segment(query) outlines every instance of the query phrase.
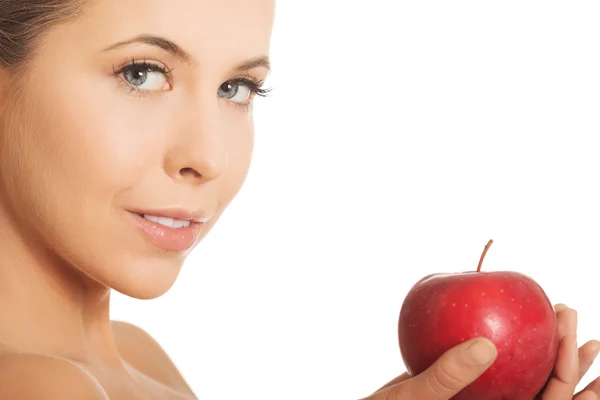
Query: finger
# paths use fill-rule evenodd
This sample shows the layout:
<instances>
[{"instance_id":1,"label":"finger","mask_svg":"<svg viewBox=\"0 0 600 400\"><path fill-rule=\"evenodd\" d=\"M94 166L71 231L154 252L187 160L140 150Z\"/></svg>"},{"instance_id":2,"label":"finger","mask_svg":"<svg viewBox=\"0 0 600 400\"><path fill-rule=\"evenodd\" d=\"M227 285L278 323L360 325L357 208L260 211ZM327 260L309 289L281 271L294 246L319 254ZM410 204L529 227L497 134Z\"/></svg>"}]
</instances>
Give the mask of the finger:
<instances>
[{"instance_id":1,"label":"finger","mask_svg":"<svg viewBox=\"0 0 600 400\"><path fill-rule=\"evenodd\" d=\"M401 375L395 378L387 383L377 390L378 391L402 382L410 378L410 375L406 372Z\"/></svg>"},{"instance_id":2,"label":"finger","mask_svg":"<svg viewBox=\"0 0 600 400\"><path fill-rule=\"evenodd\" d=\"M582 390L576 394L575 399L580 400L580 396L587 392L591 392L590 391L594 393L598 396L600 396L600 377L598 377L591 382Z\"/></svg>"},{"instance_id":3,"label":"finger","mask_svg":"<svg viewBox=\"0 0 600 400\"><path fill-rule=\"evenodd\" d=\"M558 313L568 308L565 304L559 303L560 304L556 304L554 307L555 312Z\"/></svg>"},{"instance_id":4,"label":"finger","mask_svg":"<svg viewBox=\"0 0 600 400\"><path fill-rule=\"evenodd\" d=\"M597 394L595 392L591 391L586 391L581 393L574 398L576 400L598 400L599 398Z\"/></svg>"},{"instance_id":5,"label":"finger","mask_svg":"<svg viewBox=\"0 0 600 400\"><path fill-rule=\"evenodd\" d=\"M596 340L589 341L579 348L578 352L579 364L579 381L583 378L593 363L598 354L600 350L600 343Z\"/></svg>"},{"instance_id":6,"label":"finger","mask_svg":"<svg viewBox=\"0 0 600 400\"><path fill-rule=\"evenodd\" d=\"M392 400L408 399L431 400L447 400L456 394L475 380L493 363L497 356L497 349L490 340L483 338L476 338L462 343L443 354L435 363L422 373L415 377L404 382L387 388L383 390L381 399Z\"/></svg>"},{"instance_id":7,"label":"finger","mask_svg":"<svg viewBox=\"0 0 600 400\"><path fill-rule=\"evenodd\" d=\"M567 309L562 310L557 313L558 325L559 339L567 335L572 334L576 335L577 331L577 325L578 315L576 310L567 308Z\"/></svg>"},{"instance_id":8,"label":"finger","mask_svg":"<svg viewBox=\"0 0 600 400\"><path fill-rule=\"evenodd\" d=\"M578 353L576 341L574 335L567 335L560 341L557 359L553 375L547 385L541 397L544 400L559 400L571 398L578 382L579 375L578 366Z\"/></svg>"},{"instance_id":9,"label":"finger","mask_svg":"<svg viewBox=\"0 0 600 400\"><path fill-rule=\"evenodd\" d=\"M553 375L546 386L541 396L542 400L559 400L571 398L579 381L579 360L576 336L577 320L577 311L570 309L565 309L560 311L558 316L560 341L556 363L554 368Z\"/></svg>"}]
</instances>

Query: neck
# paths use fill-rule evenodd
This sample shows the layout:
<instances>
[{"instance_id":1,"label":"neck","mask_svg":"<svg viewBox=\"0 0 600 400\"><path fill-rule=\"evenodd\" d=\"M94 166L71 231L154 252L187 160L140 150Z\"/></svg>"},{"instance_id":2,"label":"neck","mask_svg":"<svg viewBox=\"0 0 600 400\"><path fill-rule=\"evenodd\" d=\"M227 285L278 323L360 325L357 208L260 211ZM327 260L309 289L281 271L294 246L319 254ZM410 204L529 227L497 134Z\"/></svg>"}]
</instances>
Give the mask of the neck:
<instances>
[{"instance_id":1,"label":"neck","mask_svg":"<svg viewBox=\"0 0 600 400\"><path fill-rule=\"evenodd\" d=\"M65 261L61 259L50 249L44 248L42 240L21 233L6 215L0 212L0 224L4 227L0 232L0 315L0 342L2 346L26 352L56 356L86 363L100 363L104 365L122 366L110 326L109 309L110 289L94 281Z\"/></svg>"}]
</instances>

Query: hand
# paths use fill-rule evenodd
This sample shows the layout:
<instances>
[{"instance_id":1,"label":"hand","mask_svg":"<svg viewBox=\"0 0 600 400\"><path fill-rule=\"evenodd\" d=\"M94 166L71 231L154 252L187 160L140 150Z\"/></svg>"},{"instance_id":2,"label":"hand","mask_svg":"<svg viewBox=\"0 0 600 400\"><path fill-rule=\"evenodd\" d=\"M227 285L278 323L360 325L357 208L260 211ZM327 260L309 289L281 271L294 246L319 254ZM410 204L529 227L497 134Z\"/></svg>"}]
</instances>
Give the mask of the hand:
<instances>
[{"instance_id":1,"label":"hand","mask_svg":"<svg viewBox=\"0 0 600 400\"><path fill-rule=\"evenodd\" d=\"M496 356L496 351L491 342L485 339L473 339L457 346L447 352L429 368L418 376L411 378L409 374L405 373L389 382L372 395L362 400L448 400L479 377L492 363ZM600 377L593 381L581 391L573 396L576 387L591 366L600 348L600 342L594 340L588 342L578 349L576 340L577 320L577 312L559 303L555 308L558 320L559 340L559 350L555 367L553 373L543 391L538 396L537 400L600 400ZM489 361L479 365L475 365L467 361L469 348L476 351L481 361L488 350L492 356Z\"/></svg>"},{"instance_id":2,"label":"hand","mask_svg":"<svg viewBox=\"0 0 600 400\"><path fill-rule=\"evenodd\" d=\"M600 349L600 342L593 340L586 343L578 349L577 344L577 311L559 303L555 308L558 320L559 340L559 349L557 359L553 373L545 388L536 399L543 400L600 400L600 378L596 378L583 390L574 395L575 388L590 368Z\"/></svg>"},{"instance_id":3,"label":"hand","mask_svg":"<svg viewBox=\"0 0 600 400\"><path fill-rule=\"evenodd\" d=\"M479 377L493 362L498 354L494 345L490 340L483 338L476 338L462 343L446 352L432 365L422 373L412 378L406 373L391 381L372 395L362 400L448 400Z\"/></svg>"}]
</instances>

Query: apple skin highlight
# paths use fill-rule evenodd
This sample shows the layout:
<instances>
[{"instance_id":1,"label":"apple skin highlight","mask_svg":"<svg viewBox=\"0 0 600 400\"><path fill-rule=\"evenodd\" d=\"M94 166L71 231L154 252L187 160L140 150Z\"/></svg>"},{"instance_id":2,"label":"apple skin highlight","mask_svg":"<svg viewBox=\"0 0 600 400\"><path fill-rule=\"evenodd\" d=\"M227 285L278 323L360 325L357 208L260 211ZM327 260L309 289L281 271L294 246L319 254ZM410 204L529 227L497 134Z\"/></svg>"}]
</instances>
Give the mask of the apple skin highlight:
<instances>
[{"instance_id":1,"label":"apple skin highlight","mask_svg":"<svg viewBox=\"0 0 600 400\"><path fill-rule=\"evenodd\" d=\"M431 365L446 351L463 342L476 337L486 337L494 343L498 350L497 358L490 368L473 383L454 396L452 400L531 400L541 391L551 375L556 360L559 342L556 313L544 290L533 279L523 274L509 271L479 272L483 255L477 271L449 274L434 274L422 279L412 287L403 303L398 323L398 338L402 357L408 371L413 376L419 374Z\"/></svg>"}]
</instances>

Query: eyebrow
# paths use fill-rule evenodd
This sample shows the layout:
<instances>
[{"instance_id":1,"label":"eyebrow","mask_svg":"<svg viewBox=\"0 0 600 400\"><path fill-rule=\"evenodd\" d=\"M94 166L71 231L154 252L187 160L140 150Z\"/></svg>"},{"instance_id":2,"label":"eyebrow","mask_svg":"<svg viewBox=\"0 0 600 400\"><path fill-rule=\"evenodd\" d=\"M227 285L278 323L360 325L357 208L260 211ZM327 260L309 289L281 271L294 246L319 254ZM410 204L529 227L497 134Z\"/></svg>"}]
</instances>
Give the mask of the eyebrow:
<instances>
[{"instance_id":1,"label":"eyebrow","mask_svg":"<svg viewBox=\"0 0 600 400\"><path fill-rule=\"evenodd\" d=\"M188 52L172 41L166 38L152 35L142 34L127 40L116 43L104 49L103 52L111 51L132 44L139 43L158 47L173 55L186 63L190 63L193 58ZM234 67L234 71L246 71L255 68L262 67L271 72L270 61L267 56L258 56L245 60Z\"/></svg>"}]
</instances>

